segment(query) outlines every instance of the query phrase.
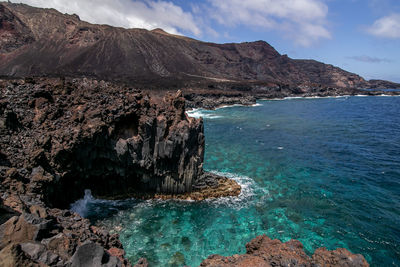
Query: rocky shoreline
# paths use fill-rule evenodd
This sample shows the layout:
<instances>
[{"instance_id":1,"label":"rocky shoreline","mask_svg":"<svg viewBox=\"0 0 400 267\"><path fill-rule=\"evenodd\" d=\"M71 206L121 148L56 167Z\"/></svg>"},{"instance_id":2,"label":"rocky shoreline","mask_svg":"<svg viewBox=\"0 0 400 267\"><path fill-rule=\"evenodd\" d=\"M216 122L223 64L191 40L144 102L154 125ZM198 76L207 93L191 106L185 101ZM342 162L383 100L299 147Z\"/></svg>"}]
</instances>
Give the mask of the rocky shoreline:
<instances>
[{"instance_id":1,"label":"rocky shoreline","mask_svg":"<svg viewBox=\"0 0 400 267\"><path fill-rule=\"evenodd\" d=\"M188 117L185 112L185 101L180 92L166 95L162 100L155 101L135 89L119 87L106 82L86 79L40 79L0 80L1 97L0 102L0 174L1 182L0 193L2 205L2 224L0 228L0 257L5 266L19 266L28 264L32 266L131 266L123 257L124 251L117 235L110 235L106 230L93 227L89 221L66 209L74 201L82 197L85 189L91 189L94 196L107 198L134 197L136 192L141 192L144 196L156 198L171 198L199 200L211 197L232 196L240 194L240 186L232 180L203 171L204 145L203 120ZM146 260L141 260L142 265L146 266Z\"/></svg>"},{"instance_id":2,"label":"rocky shoreline","mask_svg":"<svg viewBox=\"0 0 400 267\"><path fill-rule=\"evenodd\" d=\"M377 88L373 90L368 90L356 88L351 88L313 87L262 87L250 85L245 91L225 91L220 88L215 91L209 91L202 89L189 91L189 95L185 93L186 107L188 109L200 108L211 110L225 106L238 105L250 106L256 104L257 100L272 100L290 98L318 98L331 97L354 96L379 96L383 95L392 96L400 96L400 91L387 91Z\"/></svg>"},{"instance_id":3,"label":"rocky shoreline","mask_svg":"<svg viewBox=\"0 0 400 267\"><path fill-rule=\"evenodd\" d=\"M229 257L225 257L217 255L212 255L202 262L200 266L205 267L217 266L221 267L236 266L292 266L313 267L322 266L327 267L338 266L342 267L359 266L365 267L369 265L362 255L358 254L352 254L347 250L342 248L331 251L329 251L324 248L318 248L310 258L303 250L303 245L298 240L293 240L283 243L277 239L273 240L265 235L262 235L255 238L246 244L246 254L240 255L234 255Z\"/></svg>"},{"instance_id":4,"label":"rocky shoreline","mask_svg":"<svg viewBox=\"0 0 400 267\"><path fill-rule=\"evenodd\" d=\"M204 147L203 120L188 117L185 112L186 101L181 92L166 95L161 99L154 99L135 89L117 86L107 82L87 79L28 78L20 80L0 80L0 145L0 195L1 199L0 252L0 262L5 266L133 266L124 258L125 252L117 234L110 234L107 230L93 226L88 220L68 210L70 203L82 197L85 189L90 189L95 197L111 199L130 197L193 200L240 195L241 188L235 181L203 171ZM254 103L255 97L245 98L236 94L235 98L223 97L216 101L211 99L207 107L234 103L239 100L241 104ZM354 257L346 250L339 250L338 257ZM136 266L148 266L146 259L141 259ZM347 266L366 266L362 260ZM278 256L288 260L287 255L278 251ZM206 260L207 266L220 266L217 264ZM329 261L330 257L322 257L320 262ZM240 266L240 262L232 261L232 265ZM206 96L199 96L196 101L200 101Z\"/></svg>"}]
</instances>

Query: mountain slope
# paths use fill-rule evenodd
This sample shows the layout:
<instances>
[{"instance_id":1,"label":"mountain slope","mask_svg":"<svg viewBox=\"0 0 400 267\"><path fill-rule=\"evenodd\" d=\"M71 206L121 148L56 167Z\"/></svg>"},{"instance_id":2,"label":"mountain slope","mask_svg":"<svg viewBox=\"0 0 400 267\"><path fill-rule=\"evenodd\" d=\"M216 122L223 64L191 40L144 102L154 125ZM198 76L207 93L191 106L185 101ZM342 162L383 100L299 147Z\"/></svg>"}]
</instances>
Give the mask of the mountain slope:
<instances>
[{"instance_id":1,"label":"mountain slope","mask_svg":"<svg viewBox=\"0 0 400 267\"><path fill-rule=\"evenodd\" d=\"M368 83L362 77L333 66L310 60L294 60L284 55L280 55L274 48L264 41L234 44L219 44L207 43L184 37L169 34L159 29L151 31L140 29L130 29L118 28L105 25L95 25L80 20L78 16L62 14L54 9L40 9L21 4L14 4L2 2L0 8L0 75L13 76L41 75L92 76L107 79L133 82L182 81L192 81L205 80L239 82L263 82L276 85L311 86L318 85L336 87L368 87Z\"/></svg>"}]
</instances>

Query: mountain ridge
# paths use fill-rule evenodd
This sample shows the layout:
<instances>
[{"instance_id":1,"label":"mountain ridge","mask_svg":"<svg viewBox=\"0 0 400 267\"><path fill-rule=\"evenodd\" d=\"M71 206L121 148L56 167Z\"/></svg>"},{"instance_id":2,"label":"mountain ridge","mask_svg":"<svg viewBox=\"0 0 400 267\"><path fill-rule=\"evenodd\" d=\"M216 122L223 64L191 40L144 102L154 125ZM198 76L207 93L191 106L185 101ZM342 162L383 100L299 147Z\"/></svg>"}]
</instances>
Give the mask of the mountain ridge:
<instances>
[{"instance_id":1,"label":"mountain ridge","mask_svg":"<svg viewBox=\"0 0 400 267\"><path fill-rule=\"evenodd\" d=\"M271 45L264 41L219 44L200 41L187 37L170 34L161 29L148 30L135 28L129 29L93 24L80 20L79 16L63 14L54 9L37 8L22 4L0 2L0 46L0 75L17 77L30 76L91 76L103 79L121 81L132 84L151 84L160 88L170 83L178 87L186 85L191 86L201 83L206 83L209 79L219 82L238 82L247 84L262 83L272 86L311 87L365 88L374 86L357 74L348 72L332 65L306 59L292 59L276 51ZM374 81L375 85L385 85L382 87L400 87L397 83Z\"/></svg>"}]
</instances>

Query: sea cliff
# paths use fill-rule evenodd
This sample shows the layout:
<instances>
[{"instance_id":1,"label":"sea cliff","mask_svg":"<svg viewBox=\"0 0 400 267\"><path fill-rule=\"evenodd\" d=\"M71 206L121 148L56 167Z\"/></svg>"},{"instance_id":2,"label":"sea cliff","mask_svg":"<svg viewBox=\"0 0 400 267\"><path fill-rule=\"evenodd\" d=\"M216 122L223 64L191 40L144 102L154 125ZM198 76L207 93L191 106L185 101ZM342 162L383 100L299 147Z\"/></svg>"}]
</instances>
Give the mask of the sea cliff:
<instances>
[{"instance_id":1,"label":"sea cliff","mask_svg":"<svg viewBox=\"0 0 400 267\"><path fill-rule=\"evenodd\" d=\"M70 204L83 196L85 189L90 189L94 196L113 199L125 197L204 199L209 197L234 196L240 194L240 186L234 181L203 171L204 147L203 120L188 117L185 112L185 101L180 92L154 101L146 95L131 88L123 88L101 81L82 79L67 80L63 79L26 79L24 80L0 81L1 98L0 102L1 186L0 191L5 213L4 221L11 216L0 228L0 247L6 258L15 260L14 264L30 261L49 265L82 264L84 253L95 253L100 258L114 254L122 258L109 257L107 264L128 264L123 258L122 246L117 237L90 225L89 221L67 210Z\"/></svg>"}]
</instances>

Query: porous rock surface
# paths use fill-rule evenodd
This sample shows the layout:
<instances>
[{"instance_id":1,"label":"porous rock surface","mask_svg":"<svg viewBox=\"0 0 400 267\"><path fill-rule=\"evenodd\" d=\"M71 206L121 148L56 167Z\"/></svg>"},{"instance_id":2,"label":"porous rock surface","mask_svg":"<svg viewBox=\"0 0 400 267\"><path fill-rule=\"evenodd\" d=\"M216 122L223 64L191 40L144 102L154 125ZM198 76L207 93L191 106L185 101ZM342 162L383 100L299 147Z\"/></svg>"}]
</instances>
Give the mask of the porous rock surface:
<instances>
[{"instance_id":1,"label":"porous rock surface","mask_svg":"<svg viewBox=\"0 0 400 267\"><path fill-rule=\"evenodd\" d=\"M346 267L367 267L369 265L362 255L350 253L347 249L342 248L331 251L329 251L324 248L318 248L311 257L307 256L303 249L303 245L298 240L293 240L283 243L277 239L273 240L265 235L261 235L246 244L246 254L240 255L234 255L229 257L225 257L218 255L213 255L209 257L201 263L200 267L225 267L232 266L245 267L249 266L256 267L289 266L294 267L298 266L305 267L331 267L335 266Z\"/></svg>"},{"instance_id":2,"label":"porous rock surface","mask_svg":"<svg viewBox=\"0 0 400 267\"><path fill-rule=\"evenodd\" d=\"M2 82L1 115L1 135L3 172L8 186L22 180L20 193L27 195L25 191L36 193L49 207L64 207L82 196L85 189L91 189L94 196L112 198L119 195L140 192L175 194L191 192L197 182L208 178L203 169L204 145L203 124L202 120L188 117L185 112L185 102L180 92L175 95L168 95L158 103L153 103L149 97L129 88L113 87L106 83L87 79L68 82L64 80L48 79L41 81L24 81Z\"/></svg>"},{"instance_id":3,"label":"porous rock surface","mask_svg":"<svg viewBox=\"0 0 400 267\"><path fill-rule=\"evenodd\" d=\"M52 266L131 266L124 258L124 251L117 235L110 235L106 230L91 226L89 221L65 209L75 200L82 197L85 189L90 189L95 196L108 198L131 197L144 192L150 195L164 194L170 198L185 192L185 198L199 199L240 194L240 186L232 181L203 171L204 140L202 119L189 118L185 112L185 102L180 91L155 102L146 95L131 88L124 88L101 81L85 79L26 79L22 80L0 80L0 195L1 199L0 254L4 266ZM145 259L139 262L140 266L147 266ZM233 189L226 189L231 184Z\"/></svg>"}]
</instances>

